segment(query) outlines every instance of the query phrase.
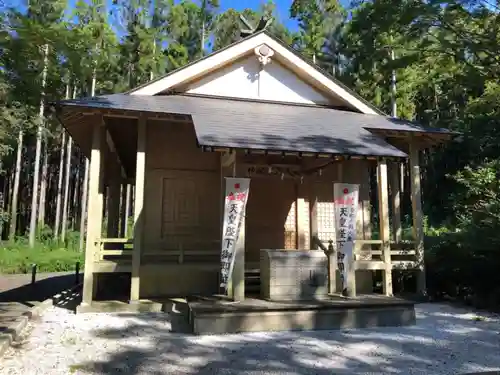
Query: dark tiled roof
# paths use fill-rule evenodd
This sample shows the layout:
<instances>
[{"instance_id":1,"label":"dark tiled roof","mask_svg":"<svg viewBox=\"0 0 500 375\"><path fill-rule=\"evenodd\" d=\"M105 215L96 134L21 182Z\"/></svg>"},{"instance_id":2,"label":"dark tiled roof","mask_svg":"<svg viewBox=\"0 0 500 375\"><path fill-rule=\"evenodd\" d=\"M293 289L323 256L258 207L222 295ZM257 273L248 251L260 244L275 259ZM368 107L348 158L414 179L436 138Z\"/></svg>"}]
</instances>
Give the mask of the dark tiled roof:
<instances>
[{"instance_id":1,"label":"dark tiled roof","mask_svg":"<svg viewBox=\"0 0 500 375\"><path fill-rule=\"evenodd\" d=\"M304 152L374 156L405 157L408 155L366 129L378 129L424 132L441 130L424 128L410 122L392 119L381 115L370 115L319 107L202 97L180 95L164 96L150 96L119 94L91 98L62 101L58 105L68 106L164 113L188 115L192 117L199 144L203 146L210 146Z\"/></svg>"}]
</instances>

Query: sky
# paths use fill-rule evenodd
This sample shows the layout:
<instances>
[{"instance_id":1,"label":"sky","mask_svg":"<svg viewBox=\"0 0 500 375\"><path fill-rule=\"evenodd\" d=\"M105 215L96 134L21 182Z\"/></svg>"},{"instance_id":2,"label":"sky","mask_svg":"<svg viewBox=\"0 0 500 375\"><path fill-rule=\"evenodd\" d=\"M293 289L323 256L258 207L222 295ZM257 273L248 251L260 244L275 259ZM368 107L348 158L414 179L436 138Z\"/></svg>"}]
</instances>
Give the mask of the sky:
<instances>
[{"instance_id":1,"label":"sky","mask_svg":"<svg viewBox=\"0 0 500 375\"><path fill-rule=\"evenodd\" d=\"M289 19L289 11L292 1L293 0L273 0L277 6L277 10L280 21L291 30L295 30L297 27L297 21ZM266 3L266 0L220 0L221 11L231 8L242 10L246 8L258 9L262 3Z\"/></svg>"},{"instance_id":2,"label":"sky","mask_svg":"<svg viewBox=\"0 0 500 375\"><path fill-rule=\"evenodd\" d=\"M220 0L220 11L222 12L230 8L233 8L237 10L242 10L246 8L257 9L259 8L261 4L266 2L266 0ZM289 29L296 30L297 28L297 22L294 20L290 20L289 15L289 11L292 1L293 0L273 0L277 6L277 11L280 21L286 25ZM13 7L20 9L25 9L28 0L0 0L0 9L2 6ZM75 3L75 0L70 0L70 3ZM110 4L111 0L109 0Z\"/></svg>"}]
</instances>

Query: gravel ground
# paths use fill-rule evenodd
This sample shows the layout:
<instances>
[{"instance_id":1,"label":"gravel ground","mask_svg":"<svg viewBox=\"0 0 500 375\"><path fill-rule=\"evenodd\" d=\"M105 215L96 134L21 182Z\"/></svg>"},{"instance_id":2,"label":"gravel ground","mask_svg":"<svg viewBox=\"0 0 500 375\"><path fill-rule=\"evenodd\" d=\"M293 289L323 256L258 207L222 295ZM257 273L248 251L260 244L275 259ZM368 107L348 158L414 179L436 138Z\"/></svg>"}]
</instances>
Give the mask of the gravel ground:
<instances>
[{"instance_id":1,"label":"gravel ground","mask_svg":"<svg viewBox=\"0 0 500 375\"><path fill-rule=\"evenodd\" d=\"M411 327L358 330L272 333L253 333L233 335L196 337L171 332L171 323L167 314L91 314L75 315L62 308L52 308L29 327L29 337L16 348L8 351L0 363L0 374L150 374L154 375L165 374L316 374L320 375L343 374L459 374L484 371L500 370L500 316L482 315L440 304L422 304L417 306L418 324Z\"/></svg>"}]
</instances>

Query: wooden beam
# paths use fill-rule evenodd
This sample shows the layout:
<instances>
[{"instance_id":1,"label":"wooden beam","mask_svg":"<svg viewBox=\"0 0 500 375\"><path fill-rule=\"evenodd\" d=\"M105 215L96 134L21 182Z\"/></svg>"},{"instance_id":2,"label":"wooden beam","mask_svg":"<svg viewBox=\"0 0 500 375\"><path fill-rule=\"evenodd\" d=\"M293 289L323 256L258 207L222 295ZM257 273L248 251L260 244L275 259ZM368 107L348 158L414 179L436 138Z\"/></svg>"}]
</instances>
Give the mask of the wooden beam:
<instances>
[{"instance_id":1,"label":"wooden beam","mask_svg":"<svg viewBox=\"0 0 500 375\"><path fill-rule=\"evenodd\" d=\"M390 187L391 193L392 215L393 239L396 243L401 242L402 238L401 213L401 198L400 175L399 177L400 169L400 163L396 162L392 162L389 169L390 173Z\"/></svg>"},{"instance_id":2,"label":"wooden beam","mask_svg":"<svg viewBox=\"0 0 500 375\"><path fill-rule=\"evenodd\" d=\"M144 197L145 175L146 153L146 118L140 118L137 123L138 131L136 162L135 194L134 209L134 240L132 260L132 273L130 298L131 302L135 302L139 300L140 284L140 266L143 240L144 216Z\"/></svg>"},{"instance_id":3,"label":"wooden beam","mask_svg":"<svg viewBox=\"0 0 500 375\"><path fill-rule=\"evenodd\" d=\"M109 131L110 130L106 128L106 140L110 151L115 157L120 167L121 176L124 178L127 177L125 172L124 165L117 151L116 146L111 135Z\"/></svg>"},{"instance_id":4,"label":"wooden beam","mask_svg":"<svg viewBox=\"0 0 500 375\"><path fill-rule=\"evenodd\" d=\"M87 231L85 257L85 267L82 300L82 305L87 305L91 304L93 298L94 284L94 272L93 265L100 247L98 245L98 240L101 236L103 207L104 173L104 157L103 149L105 144L104 139L104 130L102 118L95 118L95 122L93 125L92 146L89 173L88 201L87 220Z\"/></svg>"},{"instance_id":5,"label":"wooden beam","mask_svg":"<svg viewBox=\"0 0 500 375\"><path fill-rule=\"evenodd\" d=\"M144 118L148 120L165 120L181 122L192 122L191 115L179 114L171 113L151 112L137 111L131 110L111 109L93 108L88 109L84 109L81 113L87 116L91 116L97 114L99 114L105 117L125 118L136 119Z\"/></svg>"},{"instance_id":6,"label":"wooden beam","mask_svg":"<svg viewBox=\"0 0 500 375\"><path fill-rule=\"evenodd\" d=\"M393 296L392 277L392 270L390 248L390 233L388 191L387 168L387 162L384 160L380 160L377 167L378 183L378 194L380 238L382 241L383 261L385 266L383 276L383 291L386 296Z\"/></svg>"},{"instance_id":7,"label":"wooden beam","mask_svg":"<svg viewBox=\"0 0 500 375\"><path fill-rule=\"evenodd\" d=\"M236 159L236 153L235 151L231 151L227 153L223 153L221 156L221 166L224 167L228 167L235 163Z\"/></svg>"},{"instance_id":8,"label":"wooden beam","mask_svg":"<svg viewBox=\"0 0 500 375\"><path fill-rule=\"evenodd\" d=\"M83 126L87 126L91 128L96 115L92 116L84 116L72 118L72 119L68 121L64 121L64 125L66 129L70 129L76 127Z\"/></svg>"},{"instance_id":9,"label":"wooden beam","mask_svg":"<svg viewBox=\"0 0 500 375\"><path fill-rule=\"evenodd\" d=\"M423 221L423 217L421 197L421 183L419 159L419 150L418 145L411 141L410 146L410 158L409 162L410 166L411 190L413 226L413 236L415 241L417 264L418 262L420 271L417 280L418 293L425 295L426 293L426 283L424 263L424 244Z\"/></svg>"}]
</instances>

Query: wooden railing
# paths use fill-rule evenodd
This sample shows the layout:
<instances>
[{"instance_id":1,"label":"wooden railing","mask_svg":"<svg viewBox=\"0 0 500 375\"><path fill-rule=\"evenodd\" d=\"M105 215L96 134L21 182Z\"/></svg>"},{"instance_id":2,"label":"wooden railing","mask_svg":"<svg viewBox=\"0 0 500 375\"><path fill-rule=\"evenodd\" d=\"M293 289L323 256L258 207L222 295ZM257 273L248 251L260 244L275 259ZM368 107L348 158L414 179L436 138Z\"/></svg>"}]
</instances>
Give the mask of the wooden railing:
<instances>
[{"instance_id":1,"label":"wooden railing","mask_svg":"<svg viewBox=\"0 0 500 375\"><path fill-rule=\"evenodd\" d=\"M147 258L156 259L170 263L185 264L205 262L208 256L212 262L220 255L220 250L188 250L181 247L176 250L147 250L142 255L143 258ZM354 259L357 265L357 269L384 269L383 242L380 240L354 240ZM133 247L133 239L117 238L102 238L97 241L98 250L95 257L96 261L116 260L123 261L129 261L132 259ZM417 253L414 247L414 242L410 241L405 241L397 243L390 241L390 256L392 268L418 268L417 259ZM315 240L316 243L320 249L326 252L334 244L329 241L323 241ZM221 241L213 241L215 245Z\"/></svg>"},{"instance_id":2,"label":"wooden railing","mask_svg":"<svg viewBox=\"0 0 500 375\"><path fill-rule=\"evenodd\" d=\"M383 248L384 248L382 240L354 240L354 259L357 263L357 269L383 269L384 257ZM417 252L413 241L405 241L397 242L391 241L389 245L390 249L391 268L418 268L417 259ZM322 241L320 248L324 250L333 244L331 241Z\"/></svg>"},{"instance_id":3,"label":"wooden railing","mask_svg":"<svg viewBox=\"0 0 500 375\"><path fill-rule=\"evenodd\" d=\"M102 238L97 241L98 250L95 257L96 261L115 260L131 260L133 252L133 239L117 238ZM208 256L213 257L220 256L220 250L186 250L181 247L176 250L148 250L143 253L141 257L153 257L174 258L173 261L179 264L189 263L189 260L196 261L196 258L204 257Z\"/></svg>"},{"instance_id":4,"label":"wooden railing","mask_svg":"<svg viewBox=\"0 0 500 375\"><path fill-rule=\"evenodd\" d=\"M133 239L121 238L102 238L97 241L97 246L98 250L96 254L97 261L101 261L107 258L112 257L118 257L131 258L133 250Z\"/></svg>"}]
</instances>

